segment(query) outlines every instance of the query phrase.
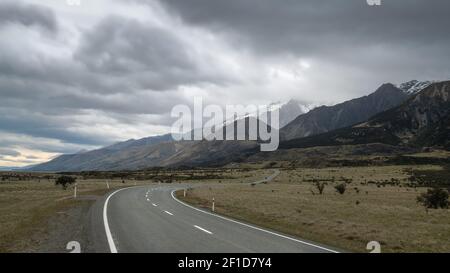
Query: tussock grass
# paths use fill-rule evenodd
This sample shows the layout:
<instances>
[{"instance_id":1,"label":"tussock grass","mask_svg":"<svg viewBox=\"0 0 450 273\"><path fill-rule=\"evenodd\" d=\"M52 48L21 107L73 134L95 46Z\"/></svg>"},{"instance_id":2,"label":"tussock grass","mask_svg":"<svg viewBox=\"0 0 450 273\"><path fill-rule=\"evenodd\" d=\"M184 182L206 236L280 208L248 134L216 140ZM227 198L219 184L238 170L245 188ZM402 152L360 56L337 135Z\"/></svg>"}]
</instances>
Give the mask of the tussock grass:
<instances>
[{"instance_id":1,"label":"tussock grass","mask_svg":"<svg viewBox=\"0 0 450 273\"><path fill-rule=\"evenodd\" d=\"M255 186L231 184L218 187L205 187L192 189L184 200L197 206L210 207L212 198L215 197L215 208L218 213L307 239L356 252L366 252L366 244L370 241L380 241L383 252L450 252L450 210L426 210L416 202L416 197L427 189L407 187L409 169L441 170L441 166L420 166L351 167L345 168L303 169L285 170L272 182ZM327 181L323 195L319 195L314 181ZM333 186L345 182L348 188L344 194L337 194ZM182 199L182 195L177 196Z\"/></svg>"}]
</instances>

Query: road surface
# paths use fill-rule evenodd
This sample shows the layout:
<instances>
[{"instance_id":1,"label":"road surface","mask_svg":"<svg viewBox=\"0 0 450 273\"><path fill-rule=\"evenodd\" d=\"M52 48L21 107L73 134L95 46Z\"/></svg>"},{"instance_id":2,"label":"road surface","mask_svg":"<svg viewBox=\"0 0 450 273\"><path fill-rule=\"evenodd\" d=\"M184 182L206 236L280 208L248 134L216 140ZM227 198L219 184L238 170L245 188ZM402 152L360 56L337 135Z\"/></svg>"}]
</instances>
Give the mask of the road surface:
<instances>
[{"instance_id":1,"label":"road surface","mask_svg":"<svg viewBox=\"0 0 450 273\"><path fill-rule=\"evenodd\" d=\"M224 217L205 210L195 208L175 198L174 191L187 186L188 185L162 185L132 187L118 190L110 194L103 200L96 203L96 212L92 215L96 220L92 229L96 251L109 252L189 253L222 253L227 252L238 253L242 252L259 253L292 252L338 252L325 246L271 231ZM265 178L270 181L276 174ZM99 223L100 218L103 223Z\"/></svg>"}]
</instances>

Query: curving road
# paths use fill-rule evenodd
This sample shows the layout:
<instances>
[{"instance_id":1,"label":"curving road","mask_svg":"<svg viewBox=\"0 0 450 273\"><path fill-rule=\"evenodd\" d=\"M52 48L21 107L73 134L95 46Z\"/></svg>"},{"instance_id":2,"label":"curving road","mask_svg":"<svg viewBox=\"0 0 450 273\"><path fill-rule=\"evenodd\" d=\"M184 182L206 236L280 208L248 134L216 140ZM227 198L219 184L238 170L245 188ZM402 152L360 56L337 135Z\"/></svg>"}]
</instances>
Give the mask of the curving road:
<instances>
[{"instance_id":1,"label":"curving road","mask_svg":"<svg viewBox=\"0 0 450 273\"><path fill-rule=\"evenodd\" d=\"M97 212L92 215L98 221L93 230L97 251L110 252L147 252L170 253L189 253L198 252L202 253L245 252L257 253L290 252L338 252L335 250L318 244L295 238L223 217L205 210L198 209L182 202L174 197L174 191L188 186L186 185L154 185L156 186L132 187L118 190L112 193L103 201L96 205ZM279 173L275 174L263 180L270 180ZM103 219L103 224L99 224L98 219ZM100 208L102 216L99 218ZM103 226L103 235L100 227Z\"/></svg>"}]
</instances>

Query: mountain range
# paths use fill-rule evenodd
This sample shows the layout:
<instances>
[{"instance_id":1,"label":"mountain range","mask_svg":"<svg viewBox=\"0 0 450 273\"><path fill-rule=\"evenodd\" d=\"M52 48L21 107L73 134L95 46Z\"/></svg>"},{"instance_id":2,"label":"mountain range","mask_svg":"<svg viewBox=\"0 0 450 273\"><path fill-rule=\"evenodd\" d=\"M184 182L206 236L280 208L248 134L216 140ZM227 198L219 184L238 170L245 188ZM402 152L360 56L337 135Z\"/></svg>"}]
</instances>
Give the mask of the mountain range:
<instances>
[{"instance_id":1,"label":"mountain range","mask_svg":"<svg viewBox=\"0 0 450 273\"><path fill-rule=\"evenodd\" d=\"M381 86L374 92L368 95L332 106L321 106L305 113L305 106L294 100L280 106L280 120L287 124L279 130L281 139L280 148L285 149L348 144L355 145L363 143L384 143L394 145L440 145L448 147L448 87L448 82L437 83L412 81L398 86L388 83ZM163 166L210 166L223 165L231 162L242 161L259 151L258 141L173 141L171 135L163 135L135 140L133 139L96 150L68 155L62 155L48 162L32 167L31 171L81 171L104 170L134 170ZM421 92L416 90L420 86L426 86ZM236 121L225 126L236 125Z\"/></svg>"},{"instance_id":2,"label":"mountain range","mask_svg":"<svg viewBox=\"0 0 450 273\"><path fill-rule=\"evenodd\" d=\"M407 99L410 96L392 84L384 84L370 95L351 100L332 106L322 106L314 109L305 114L299 116L280 131L280 139L287 140L315 135L341 128L364 121L376 114L398 105Z\"/></svg>"},{"instance_id":3,"label":"mountain range","mask_svg":"<svg viewBox=\"0 0 450 273\"><path fill-rule=\"evenodd\" d=\"M352 145L372 143L381 143L399 146L425 147L430 146L440 146L443 148L450 149L450 81L434 83L412 96L403 103L397 106L375 115L366 121L347 127L321 134L310 137L300 138L284 142L280 146L281 149L302 148L321 146Z\"/></svg>"}]
</instances>

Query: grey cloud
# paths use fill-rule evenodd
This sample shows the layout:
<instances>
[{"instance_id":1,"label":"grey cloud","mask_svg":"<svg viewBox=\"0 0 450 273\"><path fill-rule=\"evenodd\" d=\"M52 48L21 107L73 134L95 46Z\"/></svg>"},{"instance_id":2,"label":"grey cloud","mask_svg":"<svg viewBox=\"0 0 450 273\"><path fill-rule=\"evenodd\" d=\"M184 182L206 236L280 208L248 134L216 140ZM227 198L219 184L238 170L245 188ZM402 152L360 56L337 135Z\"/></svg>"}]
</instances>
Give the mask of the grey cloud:
<instances>
[{"instance_id":1,"label":"grey cloud","mask_svg":"<svg viewBox=\"0 0 450 273\"><path fill-rule=\"evenodd\" d=\"M60 85L66 88L75 88L79 90L88 90L92 93L110 94L115 93L131 91L131 89L125 75L122 77L116 77L104 74L99 75L88 71L84 65L72 59L50 57L34 50L33 45L28 45L27 54L20 52L3 44L0 41L0 75L6 77L10 80L33 82L40 84L47 84ZM22 42L19 37L8 37L17 40L18 43Z\"/></svg>"},{"instance_id":2,"label":"grey cloud","mask_svg":"<svg viewBox=\"0 0 450 273\"><path fill-rule=\"evenodd\" d=\"M0 148L0 157L9 156L15 156L13 157L21 155L21 153L15 150L6 148Z\"/></svg>"},{"instance_id":3,"label":"grey cloud","mask_svg":"<svg viewBox=\"0 0 450 273\"><path fill-rule=\"evenodd\" d=\"M450 68L446 57L450 55L450 35L448 35L450 1L442 0L406 0L382 1L382 6L374 7L367 5L366 0L326 1L296 0L277 1L267 0L238 0L220 1L198 0L159 0L160 4L165 7L173 16L177 16L190 25L208 30L224 38L229 44L237 49L246 49L262 60L275 60L285 56L315 60L331 73L324 75L314 75L314 81L327 79L322 85L322 89L336 89L335 92L347 93L341 88L352 89L352 95L340 97L346 99L359 94L368 87L373 88L385 81L397 83L412 79L428 80L444 80L450 78ZM345 86L336 83L345 81L350 83Z\"/></svg>"},{"instance_id":4,"label":"grey cloud","mask_svg":"<svg viewBox=\"0 0 450 273\"><path fill-rule=\"evenodd\" d=\"M101 21L96 27L84 35L80 48L75 54L75 59L86 65L92 72L120 78L126 81L129 88L160 90L174 89L181 85L190 85L206 83L225 84L229 79L210 73L212 71L198 65L196 52L187 44L177 37L174 33L160 27L152 26L132 19L128 19L116 16L109 16Z\"/></svg>"},{"instance_id":5,"label":"grey cloud","mask_svg":"<svg viewBox=\"0 0 450 273\"><path fill-rule=\"evenodd\" d=\"M74 153L82 149L93 149L98 146L91 146L84 144L77 144L60 142L54 142L53 139L45 139L37 137L30 137L20 138L24 135L15 135L12 137L5 137L4 135L5 131L0 130L0 146L7 147L4 149L12 149L19 146L23 148L34 150L43 151L53 153ZM9 134L11 133L7 132Z\"/></svg>"},{"instance_id":6,"label":"grey cloud","mask_svg":"<svg viewBox=\"0 0 450 273\"><path fill-rule=\"evenodd\" d=\"M15 113L11 114L11 109L0 109L0 126L1 130L14 133L27 135L36 137L57 139L63 142L68 143L91 145L102 145L107 144L107 140L96 137L74 132L67 128L74 124L65 124L65 119L59 119L49 116L37 116L29 112L25 112L21 113L16 109Z\"/></svg>"},{"instance_id":7,"label":"grey cloud","mask_svg":"<svg viewBox=\"0 0 450 273\"><path fill-rule=\"evenodd\" d=\"M55 16L53 12L49 9L39 5L21 3L17 1L7 1L9 2L0 3L0 24L12 23L13 24L20 24L26 26L39 26L43 28L52 32L57 31L57 24Z\"/></svg>"},{"instance_id":8,"label":"grey cloud","mask_svg":"<svg viewBox=\"0 0 450 273\"><path fill-rule=\"evenodd\" d=\"M110 113L125 114L155 114L159 115L167 113L173 105L178 104L185 103L185 99L181 97L175 92L138 91L117 93L113 94L101 94L84 90L80 90L76 88L50 82L43 82L30 79L26 80L9 78L0 76L0 93L3 97L0 101L0 107L14 107L47 115L64 115L66 116L78 114L83 110L97 110Z\"/></svg>"},{"instance_id":9,"label":"grey cloud","mask_svg":"<svg viewBox=\"0 0 450 273\"><path fill-rule=\"evenodd\" d=\"M180 70L192 69L193 64L188 54L182 44L173 34L156 27L146 26L138 21L115 16L111 16L103 20L91 31L85 35L82 46L76 56L92 70L106 73L119 74L140 71L144 69L157 68Z\"/></svg>"},{"instance_id":10,"label":"grey cloud","mask_svg":"<svg viewBox=\"0 0 450 273\"><path fill-rule=\"evenodd\" d=\"M10 159L2 158L0 155L0 159L3 161L15 163L26 164L31 164L36 163L36 161L28 159L24 160L20 160Z\"/></svg>"},{"instance_id":11,"label":"grey cloud","mask_svg":"<svg viewBox=\"0 0 450 273\"><path fill-rule=\"evenodd\" d=\"M185 103L185 99L176 92L177 84L190 84L197 81L197 71L187 53L183 53L183 45L168 33L148 28L136 21L115 17L108 17L90 32L83 34L82 45L76 53L74 59L49 57L33 49L32 44L27 54L21 54L7 44L0 42L0 131L30 136L34 138L45 138L57 140L72 145L68 148L45 144L22 143L22 146L33 148L40 146L44 151L57 152L73 151L71 146L90 147L110 144L117 140L117 136L108 136L107 132L101 137L96 133L91 134L87 132L79 133L76 127L87 127L93 115L84 112L94 110L105 118L116 120L116 124L138 124L148 120L154 125L168 125L170 120L164 117L174 104ZM113 73L118 66L111 69L110 64L93 68L89 62L101 55L103 51L110 53L112 64L120 64L122 59L137 63L138 67L125 63L123 68L130 67L129 71L123 70L123 73ZM150 45L140 44L138 37L153 33L154 40L144 40ZM104 32L104 41L112 43L98 45L93 37ZM170 87L176 88L172 91L159 92L146 87ZM139 115L153 115L150 120ZM20 40L19 36L7 38ZM178 77L177 73L189 76ZM121 48L121 40L125 48Z\"/></svg>"},{"instance_id":12,"label":"grey cloud","mask_svg":"<svg viewBox=\"0 0 450 273\"><path fill-rule=\"evenodd\" d=\"M450 25L450 18L447 13L450 8L450 2L443 0L407 0L385 1L378 7L368 6L365 0L327 1L293 0L284 1L260 0L249 0L245 1L237 0L224 1L192 0L181 1L175 0L162 0L161 3L183 18L186 22L205 27L237 37L243 41L248 40L257 50L264 50L266 54L271 51L308 52L320 49L338 50L343 46L353 47L381 44L401 43L406 46L410 44L420 44L424 45L443 41L447 43L450 39L446 26Z\"/></svg>"}]
</instances>

